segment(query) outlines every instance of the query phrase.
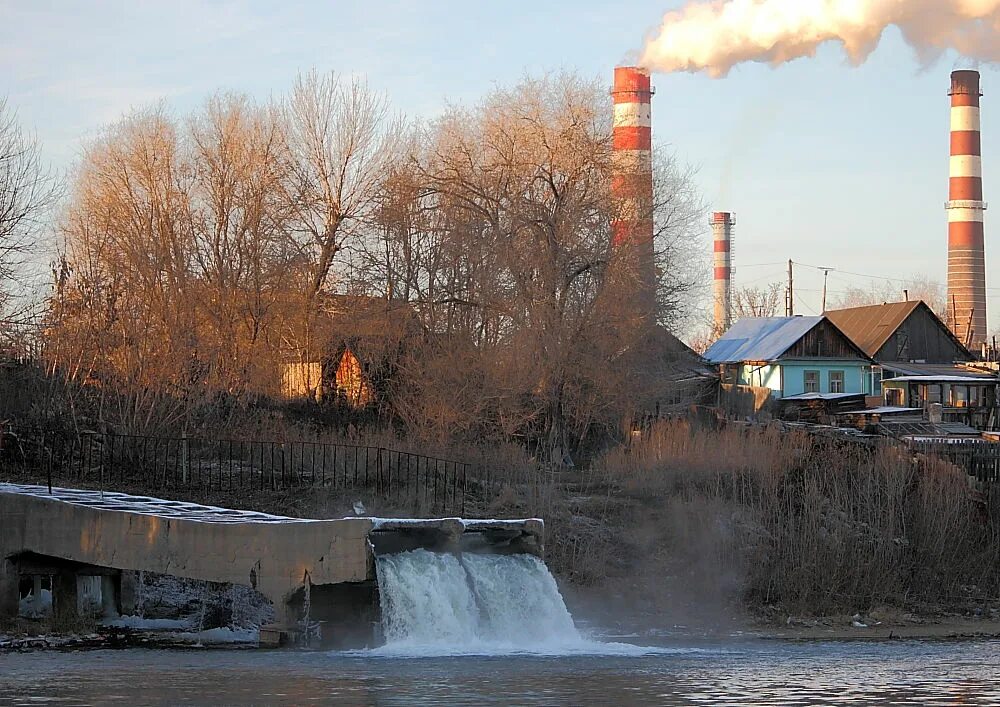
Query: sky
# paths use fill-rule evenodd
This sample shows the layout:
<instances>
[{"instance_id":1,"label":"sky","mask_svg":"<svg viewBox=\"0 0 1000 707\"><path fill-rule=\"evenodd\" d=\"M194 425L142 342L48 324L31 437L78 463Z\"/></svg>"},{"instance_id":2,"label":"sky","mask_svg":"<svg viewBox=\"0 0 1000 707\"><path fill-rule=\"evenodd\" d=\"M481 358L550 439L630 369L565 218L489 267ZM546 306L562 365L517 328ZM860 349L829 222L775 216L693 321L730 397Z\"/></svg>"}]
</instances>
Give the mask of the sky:
<instances>
[{"instance_id":1,"label":"sky","mask_svg":"<svg viewBox=\"0 0 1000 707\"><path fill-rule=\"evenodd\" d=\"M217 91L240 91L262 99L284 94L299 71L313 69L366 76L372 86L387 93L396 110L416 119L432 118L451 104L473 104L495 87L513 84L524 76L566 69L611 83L613 66L633 60L666 11L684 4L673 0L571 0L484 2L448 0L231 2L49 2L45 0L0 0L0 92L42 143L44 157L57 171L70 169L86 141L127 112L161 100L182 116ZM949 72L971 64L949 53L923 67L891 27L874 53L862 67L850 67L838 45L823 45L815 57L778 66L742 64L721 80L693 74L654 75L653 132L656 143L696 169L696 180L709 209L736 212L735 286L758 286L784 280L788 259L795 261L796 313L818 313L823 275L814 266L830 267L830 299L851 285L867 287L876 278L904 279L919 274L943 283L946 277L949 122ZM986 198L1000 188L1000 70L983 65L983 155ZM1000 329L1000 278L990 278L1000 264L1000 246L990 244L994 217L987 211L986 237L990 332ZM702 247L708 265L710 243L707 222Z\"/></svg>"}]
</instances>

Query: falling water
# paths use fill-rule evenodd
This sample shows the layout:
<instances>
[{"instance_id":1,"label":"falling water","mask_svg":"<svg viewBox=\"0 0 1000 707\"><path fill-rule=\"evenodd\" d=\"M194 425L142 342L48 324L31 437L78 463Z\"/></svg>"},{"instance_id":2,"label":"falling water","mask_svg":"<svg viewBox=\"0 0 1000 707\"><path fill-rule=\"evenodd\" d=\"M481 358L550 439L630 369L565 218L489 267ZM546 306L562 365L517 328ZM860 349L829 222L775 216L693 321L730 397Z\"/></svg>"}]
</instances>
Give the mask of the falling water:
<instances>
[{"instance_id":1,"label":"falling water","mask_svg":"<svg viewBox=\"0 0 1000 707\"><path fill-rule=\"evenodd\" d=\"M578 648L586 643L576 629L553 577L538 558L528 555L492 555L435 553L420 549L403 553L378 557L378 580L382 613L382 627L388 648L418 648L478 651L485 650L545 651Z\"/></svg>"}]
</instances>

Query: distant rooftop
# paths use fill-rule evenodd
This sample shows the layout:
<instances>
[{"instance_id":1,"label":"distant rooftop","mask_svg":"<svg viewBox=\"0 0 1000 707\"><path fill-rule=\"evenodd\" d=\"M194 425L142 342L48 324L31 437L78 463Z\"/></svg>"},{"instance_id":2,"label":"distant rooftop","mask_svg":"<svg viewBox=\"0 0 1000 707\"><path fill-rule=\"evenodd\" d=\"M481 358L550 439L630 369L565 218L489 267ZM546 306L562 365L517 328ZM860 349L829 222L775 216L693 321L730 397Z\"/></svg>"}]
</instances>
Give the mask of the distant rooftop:
<instances>
[{"instance_id":1,"label":"distant rooftop","mask_svg":"<svg viewBox=\"0 0 1000 707\"><path fill-rule=\"evenodd\" d=\"M826 311L825 315L853 341L870 356L874 356L906 319L920 304L920 300L907 301L857 307Z\"/></svg>"}]
</instances>

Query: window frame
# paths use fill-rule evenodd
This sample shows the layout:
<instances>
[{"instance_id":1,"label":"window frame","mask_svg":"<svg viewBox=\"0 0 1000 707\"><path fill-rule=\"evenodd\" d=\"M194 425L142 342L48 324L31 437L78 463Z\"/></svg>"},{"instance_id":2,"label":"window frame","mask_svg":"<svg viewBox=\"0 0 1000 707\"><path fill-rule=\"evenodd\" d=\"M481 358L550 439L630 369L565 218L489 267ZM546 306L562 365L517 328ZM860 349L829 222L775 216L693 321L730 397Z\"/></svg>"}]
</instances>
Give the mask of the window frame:
<instances>
[{"instance_id":1,"label":"window frame","mask_svg":"<svg viewBox=\"0 0 1000 707\"><path fill-rule=\"evenodd\" d=\"M821 370L816 370L807 369L803 371L803 393L821 393ZM815 386L815 390L810 390L810 382L814 382ZM814 380L815 381L810 381L810 374L814 374Z\"/></svg>"},{"instance_id":2,"label":"window frame","mask_svg":"<svg viewBox=\"0 0 1000 707\"><path fill-rule=\"evenodd\" d=\"M846 392L846 373L844 369L828 370L828 387L830 393L842 393ZM834 390L834 383L838 383L839 390ZM835 381L834 375L837 373L838 377Z\"/></svg>"}]
</instances>

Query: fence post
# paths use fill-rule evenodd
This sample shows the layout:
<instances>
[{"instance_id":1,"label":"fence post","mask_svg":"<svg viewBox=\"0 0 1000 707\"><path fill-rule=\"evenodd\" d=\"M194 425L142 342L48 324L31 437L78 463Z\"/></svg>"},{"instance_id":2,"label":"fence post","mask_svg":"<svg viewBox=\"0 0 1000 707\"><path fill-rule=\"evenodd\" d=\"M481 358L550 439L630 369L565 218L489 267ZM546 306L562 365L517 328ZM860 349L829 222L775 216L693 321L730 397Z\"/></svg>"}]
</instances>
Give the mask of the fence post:
<instances>
[{"instance_id":1,"label":"fence post","mask_svg":"<svg viewBox=\"0 0 1000 707\"><path fill-rule=\"evenodd\" d=\"M187 488L189 477L189 445L186 433L184 430L181 435L181 461L182 483L183 487Z\"/></svg>"}]
</instances>

